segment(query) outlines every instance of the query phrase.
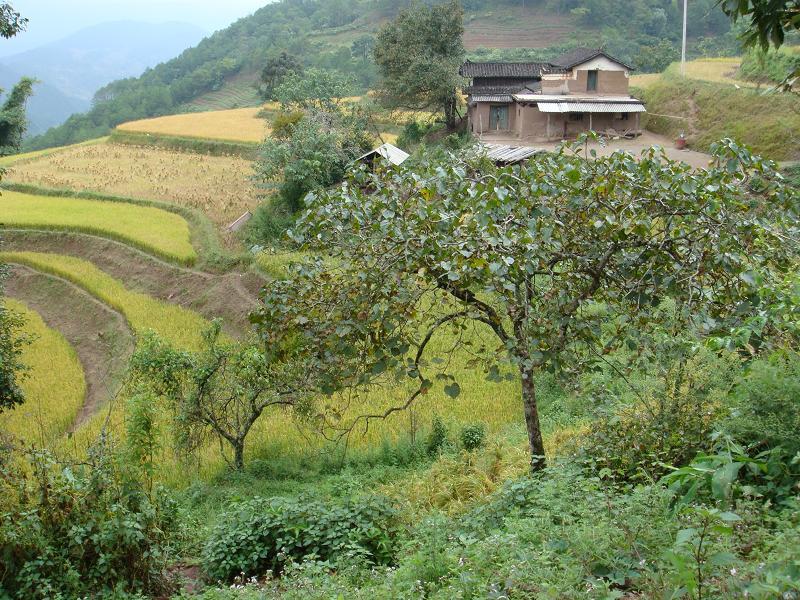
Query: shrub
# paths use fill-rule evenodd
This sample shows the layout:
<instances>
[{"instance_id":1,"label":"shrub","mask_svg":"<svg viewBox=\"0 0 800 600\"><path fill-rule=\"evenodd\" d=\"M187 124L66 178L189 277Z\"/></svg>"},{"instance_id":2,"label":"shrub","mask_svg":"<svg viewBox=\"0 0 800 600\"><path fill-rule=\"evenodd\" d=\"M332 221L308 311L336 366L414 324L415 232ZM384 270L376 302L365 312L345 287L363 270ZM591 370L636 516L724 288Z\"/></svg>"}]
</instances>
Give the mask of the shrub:
<instances>
[{"instance_id":1,"label":"shrub","mask_svg":"<svg viewBox=\"0 0 800 600\"><path fill-rule=\"evenodd\" d=\"M301 111L294 111L290 112L281 112L276 115L272 124L272 135L274 138L286 140L291 138L296 124L304 117L304 113Z\"/></svg>"},{"instance_id":2,"label":"shrub","mask_svg":"<svg viewBox=\"0 0 800 600\"><path fill-rule=\"evenodd\" d=\"M667 367L659 378L646 382L644 389L636 399L621 398L594 423L591 433L584 438L580 454L596 471L617 479L634 482L654 481L666 473L666 465L683 466L693 459L698 452L710 450L711 437L721 412L721 406L732 384L738 363L735 357L718 358L708 351L702 351L684 363L680 362Z\"/></svg>"},{"instance_id":3,"label":"shrub","mask_svg":"<svg viewBox=\"0 0 800 600\"><path fill-rule=\"evenodd\" d=\"M245 577L261 575L268 571L280 573L288 563L310 559L337 562L365 562L375 564L390 564L394 558L394 544L399 531L397 514L385 498L375 497L349 501L333 506L303 497L291 500L257 498L242 504L224 518L214 530L204 550L203 562L206 573L210 579L229 581L243 573Z\"/></svg>"},{"instance_id":4,"label":"shrub","mask_svg":"<svg viewBox=\"0 0 800 600\"><path fill-rule=\"evenodd\" d=\"M255 210L252 217L248 223L246 236L249 243L267 245L282 241L286 232L295 221L293 210L280 194L275 194L266 201L261 203Z\"/></svg>"},{"instance_id":5,"label":"shrub","mask_svg":"<svg viewBox=\"0 0 800 600\"><path fill-rule=\"evenodd\" d=\"M792 455L800 450L800 400L800 355L793 352L778 352L768 358L755 361L743 381L736 387L732 396L732 414L725 422L725 429L738 441L748 446L762 448L774 448L780 446Z\"/></svg>"},{"instance_id":6,"label":"shrub","mask_svg":"<svg viewBox=\"0 0 800 600\"><path fill-rule=\"evenodd\" d=\"M76 598L86 594L112 590L116 593L160 590L165 557L162 547L175 521L175 505L159 491L150 497L123 477L114 457L94 456L88 465L61 467L47 453L33 453L19 459L22 464L0 466L0 493L6 500L0 508L0 598Z\"/></svg>"},{"instance_id":7,"label":"shrub","mask_svg":"<svg viewBox=\"0 0 800 600\"><path fill-rule=\"evenodd\" d=\"M426 449L429 456L435 456L441 453L448 443L448 428L438 416L435 416L432 421L431 428L426 441Z\"/></svg>"},{"instance_id":8,"label":"shrub","mask_svg":"<svg viewBox=\"0 0 800 600\"><path fill-rule=\"evenodd\" d=\"M471 452L481 447L485 444L486 432L486 426L482 423L478 423L469 425L462 428L460 436L462 446L466 451Z\"/></svg>"}]
</instances>

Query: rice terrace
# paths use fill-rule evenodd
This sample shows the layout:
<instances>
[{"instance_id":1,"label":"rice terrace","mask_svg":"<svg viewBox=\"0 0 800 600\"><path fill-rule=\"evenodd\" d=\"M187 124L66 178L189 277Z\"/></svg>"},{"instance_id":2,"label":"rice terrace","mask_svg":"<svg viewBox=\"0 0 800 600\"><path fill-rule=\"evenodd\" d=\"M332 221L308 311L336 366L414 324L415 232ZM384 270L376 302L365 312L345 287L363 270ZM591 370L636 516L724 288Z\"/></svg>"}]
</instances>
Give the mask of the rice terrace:
<instances>
[{"instance_id":1,"label":"rice terrace","mask_svg":"<svg viewBox=\"0 0 800 600\"><path fill-rule=\"evenodd\" d=\"M0 1L0 71L6 78L0 132L0 600L73 598L242 600L293 599L800 598L800 88L800 40L796 1L538 2L515 0L329 0L153 3L153 25L140 22L138 2L122 1L98 10L79 0L68 15L56 0L31 4Z\"/></svg>"}]
</instances>

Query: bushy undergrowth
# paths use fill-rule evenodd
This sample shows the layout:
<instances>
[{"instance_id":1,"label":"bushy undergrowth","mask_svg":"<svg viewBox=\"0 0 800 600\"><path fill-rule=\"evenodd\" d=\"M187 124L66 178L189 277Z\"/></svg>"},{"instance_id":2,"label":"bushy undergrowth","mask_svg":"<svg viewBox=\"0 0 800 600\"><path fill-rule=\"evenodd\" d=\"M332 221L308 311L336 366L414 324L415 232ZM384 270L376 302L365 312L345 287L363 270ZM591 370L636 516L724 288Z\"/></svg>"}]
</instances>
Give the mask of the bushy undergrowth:
<instances>
[{"instance_id":1,"label":"bushy undergrowth","mask_svg":"<svg viewBox=\"0 0 800 600\"><path fill-rule=\"evenodd\" d=\"M590 432L580 442L580 456L597 472L607 477L638 483L656 481L667 472L670 466L684 466L699 452L711 449L711 435L725 407L726 399L735 377L738 361L733 355L720 358L708 352L701 352L683 364L672 365L658 376L648 378L631 386L604 390L609 396Z\"/></svg>"},{"instance_id":2,"label":"bushy undergrowth","mask_svg":"<svg viewBox=\"0 0 800 600\"><path fill-rule=\"evenodd\" d=\"M83 595L114 594L141 591L156 592L163 588L163 571L167 558L164 545L175 520L174 504L159 492L147 496L132 480L127 478L119 464L107 455L92 457L87 465L61 466L47 453L35 453L0 464L0 598L38 599L77 598Z\"/></svg>"},{"instance_id":3,"label":"bushy undergrowth","mask_svg":"<svg viewBox=\"0 0 800 600\"><path fill-rule=\"evenodd\" d=\"M268 571L279 574L288 563L309 560L329 561L331 565L341 563L389 564L394 558L394 543L399 530L396 512L386 499L375 497L351 500L335 505L300 497L295 501L257 498L237 506L213 531L204 551L203 558L206 575L215 580L229 581L238 576L262 576Z\"/></svg>"}]
</instances>

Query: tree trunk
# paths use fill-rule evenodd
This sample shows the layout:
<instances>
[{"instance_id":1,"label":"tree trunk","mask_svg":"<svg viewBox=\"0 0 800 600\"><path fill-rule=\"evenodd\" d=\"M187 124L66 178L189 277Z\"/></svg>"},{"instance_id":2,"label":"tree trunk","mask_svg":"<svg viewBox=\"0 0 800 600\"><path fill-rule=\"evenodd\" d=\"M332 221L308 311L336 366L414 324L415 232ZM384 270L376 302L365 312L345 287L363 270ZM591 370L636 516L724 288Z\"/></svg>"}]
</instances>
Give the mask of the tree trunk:
<instances>
[{"instance_id":1,"label":"tree trunk","mask_svg":"<svg viewBox=\"0 0 800 600\"><path fill-rule=\"evenodd\" d=\"M546 466L545 457L545 453L538 412L536 397L534 375L533 370L524 366L520 366L520 370L522 381L522 397L527 430L531 454L531 471L534 473L541 470Z\"/></svg>"},{"instance_id":2,"label":"tree trunk","mask_svg":"<svg viewBox=\"0 0 800 600\"><path fill-rule=\"evenodd\" d=\"M455 130L456 126L456 112L457 100L456 93L454 90L452 94L447 100L444 107L446 126L449 131Z\"/></svg>"},{"instance_id":3,"label":"tree trunk","mask_svg":"<svg viewBox=\"0 0 800 600\"><path fill-rule=\"evenodd\" d=\"M244 465L243 455L244 451L244 440L237 441L234 443L232 443L234 450L234 466L235 470L240 471L243 469Z\"/></svg>"}]
</instances>

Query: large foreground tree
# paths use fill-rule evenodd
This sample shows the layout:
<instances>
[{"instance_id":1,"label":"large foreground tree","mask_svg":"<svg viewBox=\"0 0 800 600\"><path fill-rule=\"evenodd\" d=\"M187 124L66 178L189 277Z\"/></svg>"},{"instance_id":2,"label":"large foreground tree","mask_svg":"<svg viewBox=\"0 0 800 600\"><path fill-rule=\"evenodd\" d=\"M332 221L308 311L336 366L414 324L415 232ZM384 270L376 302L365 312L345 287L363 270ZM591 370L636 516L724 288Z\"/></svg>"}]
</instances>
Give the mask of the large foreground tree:
<instances>
[{"instance_id":1,"label":"large foreground tree","mask_svg":"<svg viewBox=\"0 0 800 600\"><path fill-rule=\"evenodd\" d=\"M368 422L409 406L441 380L448 395L459 395L457 374L446 370L451 353L467 351L475 368L482 367L490 379L499 379L510 362L518 372L521 385L521 407L526 422L534 470L545 464L536 393L536 378L543 371L572 371L595 366L621 346L635 351L663 316L659 307L666 298L674 299L681 324L701 332L730 335L731 331L757 330L750 343L766 332L768 290L794 272L798 250L797 192L785 187L777 172L729 140L714 147L715 165L696 171L652 148L637 159L625 153L589 160L568 151L540 156L521 166L498 168L482 158L426 158L409 167L356 173L342 186L306 199L309 209L291 234L309 250L327 258L298 268L291 279L271 285L263 294L264 306L254 317L267 344L285 344L287 336L314 353L318 371L328 374L327 392L357 389L386 380L386 373L411 377L417 385L404 403L361 417ZM454 330L447 343L431 344L444 327ZM333 422L320 414L326 424L346 430L354 423Z\"/></svg>"},{"instance_id":2,"label":"large foreground tree","mask_svg":"<svg viewBox=\"0 0 800 600\"><path fill-rule=\"evenodd\" d=\"M415 3L409 8L400 12L397 18L383 27L377 35L373 56L381 74L380 96L383 103L390 107L417 110L430 109L442 111L448 128L453 129L456 124L458 93L461 82L457 72L464 58L463 35L463 10L458 0L431 6Z\"/></svg>"}]
</instances>

